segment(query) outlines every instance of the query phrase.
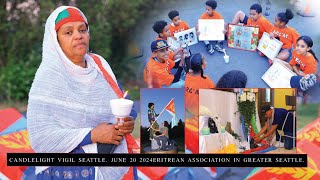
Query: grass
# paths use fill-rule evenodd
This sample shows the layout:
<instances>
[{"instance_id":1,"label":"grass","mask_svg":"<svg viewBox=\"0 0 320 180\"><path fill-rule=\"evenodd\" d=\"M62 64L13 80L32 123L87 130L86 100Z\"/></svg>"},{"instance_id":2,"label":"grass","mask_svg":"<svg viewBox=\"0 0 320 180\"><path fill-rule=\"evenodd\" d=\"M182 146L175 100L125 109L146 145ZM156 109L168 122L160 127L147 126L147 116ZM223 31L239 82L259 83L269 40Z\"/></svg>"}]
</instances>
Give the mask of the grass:
<instances>
[{"instance_id":1,"label":"grass","mask_svg":"<svg viewBox=\"0 0 320 180\"><path fill-rule=\"evenodd\" d=\"M318 117L318 108L320 104L304 104L306 105L301 104L298 106L297 117L297 129L299 130L301 129L314 120Z\"/></svg>"}]
</instances>

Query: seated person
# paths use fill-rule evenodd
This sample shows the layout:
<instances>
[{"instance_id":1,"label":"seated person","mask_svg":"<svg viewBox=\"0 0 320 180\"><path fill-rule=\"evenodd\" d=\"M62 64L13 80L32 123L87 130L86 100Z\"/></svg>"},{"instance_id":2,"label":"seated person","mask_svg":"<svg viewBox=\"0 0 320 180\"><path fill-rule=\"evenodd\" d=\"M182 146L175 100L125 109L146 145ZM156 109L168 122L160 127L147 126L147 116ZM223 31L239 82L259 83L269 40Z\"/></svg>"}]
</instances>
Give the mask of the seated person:
<instances>
[{"instance_id":1,"label":"seated person","mask_svg":"<svg viewBox=\"0 0 320 180\"><path fill-rule=\"evenodd\" d=\"M169 140L168 128L169 124L167 121L165 121L162 123L162 127L157 131L161 133L162 134L157 135L157 133L154 135L156 135L154 139L156 140L159 147L157 150L166 150L167 144L167 143Z\"/></svg>"}]
</instances>

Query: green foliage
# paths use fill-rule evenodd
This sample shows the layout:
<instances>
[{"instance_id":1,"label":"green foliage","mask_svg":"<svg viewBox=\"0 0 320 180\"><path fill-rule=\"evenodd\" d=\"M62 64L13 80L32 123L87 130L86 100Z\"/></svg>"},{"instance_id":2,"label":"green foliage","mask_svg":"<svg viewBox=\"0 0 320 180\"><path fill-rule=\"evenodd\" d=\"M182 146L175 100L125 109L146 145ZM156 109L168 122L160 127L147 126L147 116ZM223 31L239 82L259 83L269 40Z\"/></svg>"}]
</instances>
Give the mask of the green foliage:
<instances>
[{"instance_id":1,"label":"green foliage","mask_svg":"<svg viewBox=\"0 0 320 180\"><path fill-rule=\"evenodd\" d=\"M296 117L298 118L297 121L298 125L297 126L298 129L302 129L304 127L308 124L315 120L318 116L318 109L320 105L320 104L299 104L297 110L298 110L297 113L298 116Z\"/></svg>"},{"instance_id":2,"label":"green foliage","mask_svg":"<svg viewBox=\"0 0 320 180\"><path fill-rule=\"evenodd\" d=\"M255 117L256 113L256 108L255 101L252 102L248 100L244 101L240 102L240 101L237 102L238 108L239 111L241 116L240 115L240 120L241 122L241 117L243 114L244 118L245 126L248 130L250 123L250 122L253 116Z\"/></svg>"},{"instance_id":3,"label":"green foliage","mask_svg":"<svg viewBox=\"0 0 320 180\"><path fill-rule=\"evenodd\" d=\"M28 56L19 60L12 59L13 62L9 62L6 66L0 69L0 92L4 93L0 95L4 96L2 98L8 101L25 100L27 100L28 95L34 76L38 66L38 62L40 61L41 57L41 56L40 52L37 52L33 50L30 51L32 52L29 52Z\"/></svg>"},{"instance_id":4,"label":"green foliage","mask_svg":"<svg viewBox=\"0 0 320 180\"><path fill-rule=\"evenodd\" d=\"M144 19L143 15L155 5L154 1L142 0L131 1L123 0L113 0L105 1L101 0L83 1L36 1L31 7L26 10L18 9L17 4L25 1L9 1L1 2L2 8L0 8L0 32L1 36L0 53L0 101L7 100L5 101L19 100L26 101L30 87L36 71L41 61L41 53L45 22L52 11L60 5L72 5L76 2L75 6L82 10L88 19L90 30L90 50L104 57L109 63L121 84L127 87L136 99L140 96L137 86L137 77L136 68L137 62L130 60L127 55L128 41L139 19ZM8 12L6 9L6 2L12 3L12 7ZM33 14L33 10L37 8L41 8L38 14Z\"/></svg>"}]
</instances>

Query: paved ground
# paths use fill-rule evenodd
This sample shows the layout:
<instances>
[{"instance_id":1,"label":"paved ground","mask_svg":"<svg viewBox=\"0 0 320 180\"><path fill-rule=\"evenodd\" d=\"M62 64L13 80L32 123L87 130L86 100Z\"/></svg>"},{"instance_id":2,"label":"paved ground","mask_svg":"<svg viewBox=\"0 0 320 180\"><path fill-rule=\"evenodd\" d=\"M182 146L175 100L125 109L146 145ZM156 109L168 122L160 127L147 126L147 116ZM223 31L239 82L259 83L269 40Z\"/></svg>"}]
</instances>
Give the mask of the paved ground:
<instances>
[{"instance_id":1,"label":"paved ground","mask_svg":"<svg viewBox=\"0 0 320 180\"><path fill-rule=\"evenodd\" d=\"M224 73L234 69L244 71L248 77L247 87L255 87L266 88L269 86L260 77L266 72L269 67L266 58L260 57L254 52L232 49L226 47L226 42L224 43L227 53L230 57L230 61L229 64L225 64L223 57L223 53L216 52L212 55L210 55L206 52L203 41L190 47L192 52L198 52L202 53L206 56L208 65L205 70L205 74L209 75L214 82L217 83L219 79ZM151 55L150 44L155 38L156 34L152 29L153 23L158 20L164 20L170 23L170 20L167 15L169 11L175 9L179 11L181 19L185 20L193 28L197 22L199 17L205 10L205 0L198 1L190 0L177 0L155 9L137 26L139 31L134 38L139 47L143 49L144 56L136 60L142 62L138 72L143 72L144 65ZM313 48L315 52L319 52L320 48L320 27L314 25L320 23L320 16L315 18L303 17L295 14L295 16L289 23L289 25L297 29L300 35L310 35L315 42L315 44ZM255 0L240 1L230 0L226 0L222 1L218 1L217 11L222 14L226 22L230 22L232 19L235 12L239 10L242 10L247 13L251 5L257 1ZM286 8L291 7L288 1L279 1L271 0L272 4L271 13L267 18L273 23L275 17L278 12L283 12ZM265 9L265 1L262 5L263 9ZM316 94L320 92L318 89Z\"/></svg>"}]
</instances>

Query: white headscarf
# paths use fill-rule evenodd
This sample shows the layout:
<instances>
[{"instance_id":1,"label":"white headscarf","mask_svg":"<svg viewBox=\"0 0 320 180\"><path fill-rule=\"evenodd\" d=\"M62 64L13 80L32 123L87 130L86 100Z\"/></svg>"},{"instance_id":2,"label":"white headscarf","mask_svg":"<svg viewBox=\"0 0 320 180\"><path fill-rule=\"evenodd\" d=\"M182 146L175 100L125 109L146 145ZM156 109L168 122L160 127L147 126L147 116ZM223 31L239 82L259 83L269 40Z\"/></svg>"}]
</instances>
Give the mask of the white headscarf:
<instances>
[{"instance_id":1,"label":"white headscarf","mask_svg":"<svg viewBox=\"0 0 320 180\"><path fill-rule=\"evenodd\" d=\"M91 57L87 53L84 57L87 62L87 68L83 68L73 63L63 52L57 40L57 34L55 30L55 21L59 13L67 8L78 8L73 7L63 6L56 9L48 18L45 27L45 31L43 43L43 48L42 61L38 69L29 94L29 98L27 116L28 119L27 124L31 145L35 152L42 153L68 153L75 149L84 138L94 127L103 122L112 123L116 122L110 108L109 101L118 97L104 78L99 69ZM128 170L128 167L95 167L95 174L96 179L121 179ZM124 138L116 149L114 153L127 153L127 145ZM108 63L100 56L98 56L106 70L115 81L117 81ZM82 147L86 153L97 153L96 143ZM37 174L48 167L36 167L36 174ZM87 18L83 15L86 22Z\"/></svg>"}]
</instances>

